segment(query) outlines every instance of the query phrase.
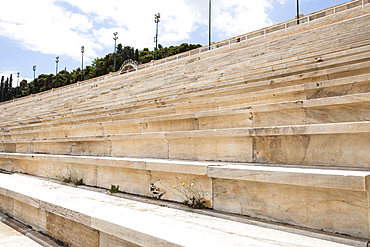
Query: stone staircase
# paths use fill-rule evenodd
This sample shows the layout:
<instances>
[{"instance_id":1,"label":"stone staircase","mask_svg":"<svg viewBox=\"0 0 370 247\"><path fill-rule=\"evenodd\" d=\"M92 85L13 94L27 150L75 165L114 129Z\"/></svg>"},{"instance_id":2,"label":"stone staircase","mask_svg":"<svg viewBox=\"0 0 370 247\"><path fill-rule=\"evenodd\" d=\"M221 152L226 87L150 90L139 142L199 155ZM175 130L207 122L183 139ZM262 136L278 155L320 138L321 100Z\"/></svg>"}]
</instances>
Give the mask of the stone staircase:
<instances>
[{"instance_id":1,"label":"stone staircase","mask_svg":"<svg viewBox=\"0 0 370 247\"><path fill-rule=\"evenodd\" d=\"M0 174L0 185L3 193L13 200L0 199L0 205L18 218L32 222L35 229L40 230L62 241L70 246L200 246L264 246L272 247L281 246L327 246L334 247L367 246L367 240L345 236L327 234L300 228L274 224L249 218L206 210L191 210L183 205L143 198L136 198L128 195L116 196L108 195L100 190L81 186L77 188L34 177L16 174L10 175ZM37 241L43 244L51 240ZM43 246L57 246L55 243ZM32 235L38 235L34 231Z\"/></svg>"},{"instance_id":2,"label":"stone staircase","mask_svg":"<svg viewBox=\"0 0 370 247\"><path fill-rule=\"evenodd\" d=\"M338 13L317 19L308 16L311 21L254 38L235 42L228 41L228 45L205 52L194 52L180 59L162 61L137 71L123 74L116 73L0 105L0 168L7 171L20 172L50 179L73 177L82 178L85 185L108 189L114 184L127 193L181 203L185 199L178 193L178 188L193 183L197 191L204 192L204 201L208 207L220 212L230 213L332 233L364 239L370 239L369 211L370 133L370 4L356 5L359 1L352 1L333 9L344 9ZM84 225L113 241L149 246L155 234L150 231L151 240L143 242L125 234L131 234L132 226L124 224L115 229L115 223L105 219L106 228L96 228L79 217L98 218L94 210L85 213L82 209L74 211L73 205L78 204L77 199L72 206L39 198L31 192L13 191L7 176L37 184L44 183L34 179L14 175L1 175L9 182L0 187L0 210L37 227L35 222L42 221L41 229L47 232L47 215L51 213L55 219ZM175 234L172 240L166 238L166 244L194 245ZM18 202L32 213L30 217L13 209ZM53 191L66 201L68 197L55 188ZM145 226L135 226L135 234L141 230L145 233ZM159 222L156 228L166 227L162 217ZM54 237L63 238L55 232L49 232ZM85 206L93 202L81 201ZM120 213L124 218L128 211Z\"/></svg>"}]
</instances>

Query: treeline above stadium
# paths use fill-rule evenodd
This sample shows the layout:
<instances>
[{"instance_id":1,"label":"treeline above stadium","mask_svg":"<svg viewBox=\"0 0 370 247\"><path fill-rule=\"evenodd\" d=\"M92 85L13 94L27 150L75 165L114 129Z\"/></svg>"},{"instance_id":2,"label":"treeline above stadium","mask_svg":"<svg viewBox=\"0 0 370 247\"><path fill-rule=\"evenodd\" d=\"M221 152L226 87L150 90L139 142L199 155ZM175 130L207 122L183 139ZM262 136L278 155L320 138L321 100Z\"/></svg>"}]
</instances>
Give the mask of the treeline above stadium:
<instances>
[{"instance_id":1,"label":"treeline above stadium","mask_svg":"<svg viewBox=\"0 0 370 247\"><path fill-rule=\"evenodd\" d=\"M0 100L1 102L13 99L17 97L23 97L35 93L46 91L56 87L61 87L81 81L81 79L86 80L107 74L114 71L114 53L109 53L103 58L96 58L91 65L87 66L83 69L83 75L80 67L70 72L66 70L59 71L57 75L57 86L56 83L56 76L53 74L40 74L34 81L28 82L25 79L20 82L18 87L12 87L14 80L12 75L8 78L3 77L2 75L0 89ZM129 46L122 47L122 44L118 44L116 51L116 70L118 70L125 61L131 59L142 64L147 63L154 60L154 51L150 51L147 47L142 50L139 50ZM162 45L158 45L157 55L158 59L164 58L201 47L201 45L199 45L184 43L178 46L163 47Z\"/></svg>"}]
</instances>

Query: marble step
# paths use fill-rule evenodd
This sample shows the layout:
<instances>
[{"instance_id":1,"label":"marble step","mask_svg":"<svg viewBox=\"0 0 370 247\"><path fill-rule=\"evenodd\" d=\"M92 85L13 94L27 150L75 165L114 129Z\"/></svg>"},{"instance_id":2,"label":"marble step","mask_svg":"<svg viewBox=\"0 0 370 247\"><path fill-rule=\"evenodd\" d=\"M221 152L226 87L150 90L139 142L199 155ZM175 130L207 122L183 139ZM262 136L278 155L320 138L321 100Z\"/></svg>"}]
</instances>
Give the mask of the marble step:
<instances>
[{"instance_id":1,"label":"marble step","mask_svg":"<svg viewBox=\"0 0 370 247\"><path fill-rule=\"evenodd\" d=\"M111 135L91 135L81 136L61 137L57 138L53 137L45 138L38 138L15 140L2 140L1 143L10 143L45 142L52 143L50 142L77 141L96 141L115 140L161 138L181 138L186 136L191 137L241 137L254 136L297 135L308 134L306 135L323 134L341 134L350 133L354 134L359 133L364 133L369 130L369 121L362 121L360 122L351 122L335 123L315 124L299 125L277 126L259 127L237 128L215 129L192 130L188 131L177 131L169 132L165 131L157 132L117 134Z\"/></svg>"},{"instance_id":2,"label":"marble step","mask_svg":"<svg viewBox=\"0 0 370 247\"><path fill-rule=\"evenodd\" d=\"M141 118L133 118L126 120L117 120L119 115L115 115L115 121L111 115L107 120L100 117L98 122L76 120L72 121L57 121L53 123L37 123L27 125L27 128L20 126L16 128L4 128L0 134L0 140L13 140L78 136L105 135L129 133L155 132L162 131L176 131L226 128L249 127L262 127L288 125L307 124L332 123L366 121L370 121L370 116L368 112L368 106L370 97L370 93L363 93L361 94L356 94L279 103L258 105L242 108L223 109L212 111L197 112L186 114L177 114L159 115L158 111L154 111L153 117ZM336 89L331 88L324 92L322 85L319 88L321 95L330 94L339 94L343 90L348 93L348 87ZM306 85L302 88L306 89L306 94L311 86L316 89L318 84L313 85ZM360 76L353 80L359 85ZM329 86L335 85L332 81ZM123 114L126 119L128 114ZM354 85L348 85L353 89ZM236 121L228 121L232 118ZM349 80L340 80L347 82ZM309 96L312 98L318 96Z\"/></svg>"},{"instance_id":3,"label":"marble step","mask_svg":"<svg viewBox=\"0 0 370 247\"><path fill-rule=\"evenodd\" d=\"M84 155L92 155L163 158L194 160L226 161L237 162L277 163L294 164L320 164L329 166L342 165L352 167L368 167L369 154L366 149L369 144L369 121L357 122L282 126L200 130L167 132L132 133L126 134L94 136L86 136L21 140L1 140L0 145L1 151L7 152L61 154Z\"/></svg>"},{"instance_id":4,"label":"marble step","mask_svg":"<svg viewBox=\"0 0 370 247\"><path fill-rule=\"evenodd\" d=\"M260 227L254 228L256 224L250 224L238 221L217 217L217 213L211 217L201 211L158 206L126 199L56 183L51 179L45 179L18 174L0 174L0 209L14 217L56 238L62 237L61 241L93 241L101 241L102 235L109 235L124 241L139 245L151 246L150 243L159 244L175 244L182 246L205 244L215 240L213 245L220 246L250 246L258 237ZM328 203L319 202L323 195L317 194L317 201L309 202L316 205L315 216L325 214L325 207L331 207L331 203L342 196L345 191L351 191L354 195L363 193L366 189L361 182L368 178L370 173L363 171L327 170L313 169L249 166L244 165L218 166L211 165L208 172L212 177L214 200L214 208L221 210L225 205L225 212L232 211L226 203L225 199L224 186L229 181L238 181L243 180L260 187L274 185L277 193L279 186L286 186L285 191L292 190L303 193L316 193L321 190L332 190L331 198L326 198ZM359 237L367 237L368 233L360 214L356 215L349 210L355 207L350 205L332 215L321 218L323 222L312 222L311 217L307 218L306 224L317 224L310 229L321 228L329 232L333 231L326 221L334 220L340 232ZM321 234L305 232L305 239L315 238L318 242L308 242L301 246L323 245L330 246L340 243L352 246L366 246L368 240L328 234L321 236L321 240L316 239ZM298 246L298 242L294 242L289 227L275 230L279 238L277 246ZM273 219L285 223L290 221L298 225L302 225L299 219L295 222L288 218ZM267 234L266 231L275 232L266 225L261 233L271 239L271 233ZM305 179L311 179L312 176L318 176L314 181L304 184ZM233 192L234 200L242 199L241 195ZM260 246L266 246L272 241L264 239ZM75 227L83 234L83 238L77 237ZM230 234L230 229L239 229L238 234ZM291 210L297 214L297 218L301 217L299 210ZM347 224L344 224L340 216L347 218ZM195 236L196 231L201 234L196 238L183 236ZM276 172L279 176L270 177L271 172ZM356 226L347 227L355 221L358 221ZM348 197L344 203L349 202L353 197ZM282 185L276 184L276 181L282 182L286 178ZM239 169L244 173L231 172ZM349 222L348 217L356 217ZM67 230L61 234L62 228ZM256 211L261 214L264 210ZM164 201L160 205L167 205ZM265 215L270 214L267 209ZM199 182L196 177L195 183Z\"/></svg>"},{"instance_id":5,"label":"marble step","mask_svg":"<svg viewBox=\"0 0 370 247\"><path fill-rule=\"evenodd\" d=\"M284 90L276 88L277 89L271 90L263 90L258 92L260 93L256 95L256 96L260 94L262 98L266 98L266 96L272 95L274 99L276 94L280 93L280 94L284 92ZM250 91L254 89L252 84L252 89L250 84L245 84L245 86L241 87L238 89L234 88L231 90L224 89L224 91L228 93L228 94L233 93L234 95L239 93L235 90L246 90ZM351 81L358 82L355 80L362 80L365 85L366 86L367 82L362 78L365 78L360 75L361 76L355 76L348 78L338 79L334 79L333 82L335 82L338 80L343 82L346 83L346 81ZM91 107L91 113L94 113L99 112L99 114L101 114L105 112L108 113L114 109L115 108L111 109L102 106L100 111L98 108ZM77 110L76 113L72 113L73 111L70 113L66 112L67 116L61 112L58 113L59 116L63 116L65 121L68 115L70 116L72 115L75 119L75 116L78 112ZM249 93L240 94L240 97L243 97L243 101L247 100L248 99L248 95L252 95L252 92L247 92ZM267 81L269 82L257 83L257 86L261 86L265 84L267 88L268 87L271 87L271 81ZM290 87L293 94L294 90L300 89L304 89L300 86L296 85L297 88L295 89L295 87ZM47 121L47 119L53 120L55 117L51 118L46 116L43 116L43 120L41 121ZM206 102L205 100L199 101L195 100L193 104L195 104L199 105L202 101ZM165 100L162 104L170 103L172 101ZM220 94L219 92L215 91L214 94L216 96ZM88 116L88 111L87 113L85 108L84 110L84 114ZM361 66L357 65L353 67L356 68L361 68ZM325 84L331 84L329 83L325 83L317 82L324 85L325 87ZM223 98L227 99L227 95L223 97ZM257 97L253 97L254 102L256 98ZM333 71L341 71L337 69ZM127 115L127 112L123 112L123 113ZM364 87L363 86L364 90L366 90L366 87ZM308 90L315 90L312 88ZM18 121L23 121L20 119L18 119ZM363 65L366 66L367 62ZM175 102L179 101L178 98ZM316 83L312 83L313 86ZM289 87L285 89L285 91L289 88ZM115 111L119 110L119 108L115 110ZM278 83L277 81L273 84ZM192 103L191 105L187 108L191 107ZM221 97L220 100L222 99ZM7 125L2 125L5 126Z\"/></svg>"},{"instance_id":6,"label":"marble step","mask_svg":"<svg viewBox=\"0 0 370 247\"><path fill-rule=\"evenodd\" d=\"M97 111L100 109L98 108L90 107L92 111ZM61 115L63 113L58 113L58 115ZM101 109L106 109L102 107ZM53 116L53 118L54 118L54 117Z\"/></svg>"},{"instance_id":7,"label":"marble step","mask_svg":"<svg viewBox=\"0 0 370 247\"><path fill-rule=\"evenodd\" d=\"M296 28L298 28L299 29L303 27L302 25ZM341 21L341 18L337 19L337 20ZM108 76L105 76L105 78L108 78ZM81 83L79 84L83 84L85 83ZM354 20L357 18L352 19ZM335 19L334 22L336 22ZM359 13L359 12L358 11L358 13ZM324 19L325 19L325 18L324 17ZM352 21L352 20L351 19L351 21Z\"/></svg>"},{"instance_id":8,"label":"marble step","mask_svg":"<svg viewBox=\"0 0 370 247\"><path fill-rule=\"evenodd\" d=\"M3 214L0 209L0 245L3 247L42 247L40 246L49 247L58 247L62 246L58 244L50 238L31 228L30 226L16 220L15 220L7 215Z\"/></svg>"},{"instance_id":9,"label":"marble step","mask_svg":"<svg viewBox=\"0 0 370 247\"><path fill-rule=\"evenodd\" d=\"M216 214L208 215L197 210L190 211L179 208L165 207L124 198L115 197L106 194L63 185L50 181L28 176L15 174L11 175L0 174L0 195L3 199L2 209L13 216L69 244L80 244L92 246L109 246L114 243L132 246L202 246L211 244L215 246L308 246L316 245L321 246L365 246L366 240L314 232L310 233L299 229L294 230L287 227L271 227L266 223L262 223L240 219L236 221L231 218L221 217ZM20 208L27 209L27 213L16 209Z\"/></svg>"}]
</instances>

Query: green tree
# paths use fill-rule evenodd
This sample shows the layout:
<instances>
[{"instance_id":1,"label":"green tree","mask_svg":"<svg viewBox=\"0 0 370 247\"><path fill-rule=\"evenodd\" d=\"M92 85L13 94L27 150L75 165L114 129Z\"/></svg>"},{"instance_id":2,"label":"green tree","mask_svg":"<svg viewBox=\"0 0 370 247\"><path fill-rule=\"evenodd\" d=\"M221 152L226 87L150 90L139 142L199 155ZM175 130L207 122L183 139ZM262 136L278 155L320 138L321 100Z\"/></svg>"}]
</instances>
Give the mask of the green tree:
<instances>
[{"instance_id":1,"label":"green tree","mask_svg":"<svg viewBox=\"0 0 370 247\"><path fill-rule=\"evenodd\" d=\"M1 102L5 101L4 100L4 88L5 84L4 80L4 76L2 76L1 79L1 86L0 84L1 90Z\"/></svg>"},{"instance_id":2,"label":"green tree","mask_svg":"<svg viewBox=\"0 0 370 247\"><path fill-rule=\"evenodd\" d=\"M92 78L97 77L103 75L107 73L107 69L105 65L105 59L103 58L96 58L92 63L91 67L92 67L91 71L90 72L89 78Z\"/></svg>"},{"instance_id":3,"label":"green tree","mask_svg":"<svg viewBox=\"0 0 370 247\"><path fill-rule=\"evenodd\" d=\"M5 79L4 92L4 101L10 100L11 99L13 95L12 94L12 82L13 80L12 75L11 73L10 78Z\"/></svg>"},{"instance_id":4,"label":"green tree","mask_svg":"<svg viewBox=\"0 0 370 247\"><path fill-rule=\"evenodd\" d=\"M150 51L147 47L141 50L128 46L122 46L122 44L118 44L116 56L117 68L121 66L123 62L129 59L132 59L141 63L148 63L154 59L154 51ZM95 58L91 65L85 67L83 74L85 80L93 78L107 74L113 71L113 66L114 62L112 53L108 53L104 58ZM163 47L160 43L158 46L158 58L160 59L175 55L179 53L189 51L201 47L201 45L183 43L178 46ZM78 68L69 73L66 69L58 72L58 86L63 86L75 83L81 80L81 68ZM35 92L41 92L52 89L56 79L55 75L51 74L48 75L44 74L40 74L35 80L36 87ZM15 89L12 88L12 74L10 77L5 79L2 75L0 88L1 90L1 101L5 101L15 97ZM33 93L34 82L27 83L27 80L21 80L19 88L20 96L26 96Z\"/></svg>"},{"instance_id":5,"label":"green tree","mask_svg":"<svg viewBox=\"0 0 370 247\"><path fill-rule=\"evenodd\" d=\"M63 70L58 73L58 85L59 87L64 86L71 84L70 75L69 71Z\"/></svg>"},{"instance_id":6,"label":"green tree","mask_svg":"<svg viewBox=\"0 0 370 247\"><path fill-rule=\"evenodd\" d=\"M117 47L117 54L119 54L121 55L123 60L126 61L124 60L133 59L134 61L135 57L135 52L134 47L127 46L123 47L122 46L120 43Z\"/></svg>"},{"instance_id":7,"label":"green tree","mask_svg":"<svg viewBox=\"0 0 370 247\"><path fill-rule=\"evenodd\" d=\"M134 59L135 61L139 61L139 51L137 48L135 51Z\"/></svg>"},{"instance_id":8,"label":"green tree","mask_svg":"<svg viewBox=\"0 0 370 247\"><path fill-rule=\"evenodd\" d=\"M19 91L19 95L20 93L19 97L22 97L30 94L30 89L29 85L33 85L32 84L28 84L27 82L28 81L24 79L20 82Z\"/></svg>"},{"instance_id":9,"label":"green tree","mask_svg":"<svg viewBox=\"0 0 370 247\"><path fill-rule=\"evenodd\" d=\"M149 49L148 48L144 48L143 50L139 52L139 62L142 63L147 63L154 59L154 53L153 51L149 51Z\"/></svg>"}]
</instances>

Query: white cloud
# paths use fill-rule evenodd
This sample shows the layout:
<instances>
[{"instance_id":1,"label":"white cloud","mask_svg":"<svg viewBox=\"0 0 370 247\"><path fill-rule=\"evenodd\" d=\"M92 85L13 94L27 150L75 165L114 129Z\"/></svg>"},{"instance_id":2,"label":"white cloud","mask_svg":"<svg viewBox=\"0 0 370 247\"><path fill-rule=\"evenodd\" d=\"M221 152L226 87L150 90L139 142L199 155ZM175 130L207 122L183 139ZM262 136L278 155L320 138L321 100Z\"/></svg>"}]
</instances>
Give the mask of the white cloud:
<instances>
[{"instance_id":1,"label":"white cloud","mask_svg":"<svg viewBox=\"0 0 370 247\"><path fill-rule=\"evenodd\" d=\"M41 52L45 54L65 55L80 60L80 47L84 44L86 51L86 60L105 55L99 53L104 49L111 48L113 51L113 32L118 31L118 43L125 45L134 45L138 48L149 47L151 50L154 45L153 39L155 32L154 13L161 13L160 31L159 42L164 45L180 43L193 35L205 35L196 33L208 26L208 0L147 0L133 1L111 0L40 0L34 1L24 0L0 1L0 8L3 12L0 16L0 36L12 39L24 49ZM287 0L212 0L212 9L213 37L220 39L225 39L272 24L266 13L266 9L271 7L271 1L283 2Z\"/></svg>"},{"instance_id":2,"label":"white cloud","mask_svg":"<svg viewBox=\"0 0 370 247\"><path fill-rule=\"evenodd\" d=\"M257 1L251 0L219 0L218 5L216 5L213 13L214 17L214 21L215 31L220 33L219 37L220 36L225 39L229 37L238 35L261 28L268 25L272 24L266 13L267 8L271 7L270 2L266 0L261 0Z\"/></svg>"},{"instance_id":3,"label":"white cloud","mask_svg":"<svg viewBox=\"0 0 370 247\"><path fill-rule=\"evenodd\" d=\"M286 4L288 0L278 0L278 3L281 5L285 5Z\"/></svg>"},{"instance_id":4,"label":"white cloud","mask_svg":"<svg viewBox=\"0 0 370 247\"><path fill-rule=\"evenodd\" d=\"M4 15L0 15L0 35L13 39L25 49L35 51L40 51L46 54L51 54L66 55L77 59L79 56L74 49L80 49L81 44L92 47L92 51L100 49L101 45L90 39L86 30L92 28L92 24L86 16L68 11L48 0L38 0L36 7L34 1L14 0L12 1L1 1L0 6ZM14 12L15 8L17 10L15 15ZM97 55L96 53L91 55Z\"/></svg>"},{"instance_id":5,"label":"white cloud","mask_svg":"<svg viewBox=\"0 0 370 247\"><path fill-rule=\"evenodd\" d=\"M4 75L4 80L6 80L6 78L10 78L10 75L12 75L13 83L12 81L12 86L15 87L17 86L17 82L18 80L17 76L17 72L15 68L3 68L0 70L5 72L0 73L0 80ZM33 80L33 79L23 77L20 73L19 78L19 82L21 82L23 80L27 80L29 82Z\"/></svg>"}]
</instances>

